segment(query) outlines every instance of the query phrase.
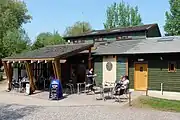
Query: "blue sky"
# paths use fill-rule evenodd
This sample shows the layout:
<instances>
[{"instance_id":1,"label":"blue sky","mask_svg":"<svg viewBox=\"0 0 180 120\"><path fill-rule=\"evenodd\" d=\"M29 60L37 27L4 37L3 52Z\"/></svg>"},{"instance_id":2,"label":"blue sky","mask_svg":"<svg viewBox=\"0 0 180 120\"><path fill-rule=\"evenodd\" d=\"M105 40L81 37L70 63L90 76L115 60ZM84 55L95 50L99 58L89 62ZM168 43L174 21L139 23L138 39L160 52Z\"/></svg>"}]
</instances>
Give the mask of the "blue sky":
<instances>
[{"instance_id":1,"label":"blue sky","mask_svg":"<svg viewBox=\"0 0 180 120\"><path fill-rule=\"evenodd\" d=\"M33 16L33 20L29 23L25 25L24 26L24 27L28 33L28 34L32 41L33 41L38 34L42 32L53 32L54 30L58 30L60 34L63 34L66 27L71 25L77 21L87 21L92 25L93 29L103 29L103 22L105 21L106 15L106 10L107 6L108 6L114 2L119 2L122 0L24 0L27 5L30 14ZM163 25L164 27L165 21L165 11L169 11L169 5L168 0L123 0L128 3L132 6L136 6L137 5L139 9L139 13L140 13L144 24L158 23L159 26L162 34L164 34Z\"/></svg>"}]
</instances>

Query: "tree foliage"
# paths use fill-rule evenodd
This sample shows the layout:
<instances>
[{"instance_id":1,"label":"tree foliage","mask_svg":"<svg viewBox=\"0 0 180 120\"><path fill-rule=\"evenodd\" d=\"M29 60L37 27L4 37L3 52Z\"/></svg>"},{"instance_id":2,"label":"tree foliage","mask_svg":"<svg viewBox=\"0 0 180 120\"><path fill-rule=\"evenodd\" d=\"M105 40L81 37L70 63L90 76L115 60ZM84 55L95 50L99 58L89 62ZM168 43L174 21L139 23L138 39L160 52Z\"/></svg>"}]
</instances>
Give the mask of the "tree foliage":
<instances>
[{"instance_id":1,"label":"tree foliage","mask_svg":"<svg viewBox=\"0 0 180 120\"><path fill-rule=\"evenodd\" d=\"M79 35L85 32L91 31L92 29L91 25L87 22L83 22L77 21L79 22L75 22L75 24L66 28L65 32L65 36L72 36Z\"/></svg>"},{"instance_id":2,"label":"tree foliage","mask_svg":"<svg viewBox=\"0 0 180 120\"><path fill-rule=\"evenodd\" d=\"M21 52L28 46L29 40L27 36L27 35L22 28L22 25L30 21L31 20L31 16L28 13L28 11L24 2L16 0L0 0L0 58L12 55L13 54Z\"/></svg>"},{"instance_id":3,"label":"tree foliage","mask_svg":"<svg viewBox=\"0 0 180 120\"><path fill-rule=\"evenodd\" d=\"M4 36L3 41L3 52L4 50L3 54L4 58L6 56L12 55L23 52L24 51L29 49L30 47L30 40L25 31L22 29L16 30L18 29L14 29L7 31L6 36Z\"/></svg>"},{"instance_id":4,"label":"tree foliage","mask_svg":"<svg viewBox=\"0 0 180 120\"><path fill-rule=\"evenodd\" d=\"M165 30L168 35L180 35L180 0L169 0L170 7L170 11L165 13L166 17L166 23L164 27Z\"/></svg>"},{"instance_id":5,"label":"tree foliage","mask_svg":"<svg viewBox=\"0 0 180 120\"><path fill-rule=\"evenodd\" d=\"M106 13L106 22L104 24L104 28L107 29L115 28L120 27L126 27L140 25L142 24L142 20L140 14L138 12L138 7L136 6L137 7L132 7L128 4L127 4L123 1L119 3L114 3L107 8Z\"/></svg>"},{"instance_id":6,"label":"tree foliage","mask_svg":"<svg viewBox=\"0 0 180 120\"><path fill-rule=\"evenodd\" d=\"M42 48L40 47L44 47L48 45L51 45L64 44L65 42L61 36L56 30L54 33L47 32L41 33L38 35L33 45L32 46L32 50Z\"/></svg>"}]
</instances>

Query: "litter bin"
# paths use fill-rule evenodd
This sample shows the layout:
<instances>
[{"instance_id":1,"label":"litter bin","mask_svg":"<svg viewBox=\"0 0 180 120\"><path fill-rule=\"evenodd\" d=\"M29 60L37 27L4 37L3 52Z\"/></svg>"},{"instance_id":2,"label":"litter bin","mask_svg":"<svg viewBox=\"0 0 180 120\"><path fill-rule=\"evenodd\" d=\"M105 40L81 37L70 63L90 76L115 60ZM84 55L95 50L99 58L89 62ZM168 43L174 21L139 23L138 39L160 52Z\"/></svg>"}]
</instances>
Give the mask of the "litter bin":
<instances>
[{"instance_id":1,"label":"litter bin","mask_svg":"<svg viewBox=\"0 0 180 120\"><path fill-rule=\"evenodd\" d=\"M30 93L30 84L28 83L26 83L26 95L29 95Z\"/></svg>"},{"instance_id":2,"label":"litter bin","mask_svg":"<svg viewBox=\"0 0 180 120\"><path fill-rule=\"evenodd\" d=\"M51 81L50 85L49 98L49 99L54 100L58 100L63 97L62 89L61 85L62 87L60 80L56 79L55 79Z\"/></svg>"}]
</instances>

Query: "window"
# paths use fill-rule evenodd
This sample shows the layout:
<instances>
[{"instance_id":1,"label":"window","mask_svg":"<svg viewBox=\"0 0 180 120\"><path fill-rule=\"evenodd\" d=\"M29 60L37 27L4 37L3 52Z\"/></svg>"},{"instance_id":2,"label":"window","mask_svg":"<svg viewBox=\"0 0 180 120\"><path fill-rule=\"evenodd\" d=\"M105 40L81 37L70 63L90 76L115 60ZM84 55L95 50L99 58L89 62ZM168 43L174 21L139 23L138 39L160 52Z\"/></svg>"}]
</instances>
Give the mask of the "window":
<instances>
[{"instance_id":1,"label":"window","mask_svg":"<svg viewBox=\"0 0 180 120\"><path fill-rule=\"evenodd\" d=\"M76 41L75 39L74 43L78 43L77 39Z\"/></svg>"},{"instance_id":2,"label":"window","mask_svg":"<svg viewBox=\"0 0 180 120\"><path fill-rule=\"evenodd\" d=\"M85 43L85 40L75 40L72 42L76 44L81 43Z\"/></svg>"},{"instance_id":3,"label":"window","mask_svg":"<svg viewBox=\"0 0 180 120\"><path fill-rule=\"evenodd\" d=\"M114 65L110 62L107 62L106 67L107 70L110 71L112 70L113 66Z\"/></svg>"},{"instance_id":4,"label":"window","mask_svg":"<svg viewBox=\"0 0 180 120\"><path fill-rule=\"evenodd\" d=\"M121 40L121 36L116 36L116 40Z\"/></svg>"},{"instance_id":5,"label":"window","mask_svg":"<svg viewBox=\"0 0 180 120\"><path fill-rule=\"evenodd\" d=\"M140 72L143 72L143 67L141 65L140 69Z\"/></svg>"},{"instance_id":6,"label":"window","mask_svg":"<svg viewBox=\"0 0 180 120\"><path fill-rule=\"evenodd\" d=\"M85 43L85 40L81 40L81 43Z\"/></svg>"},{"instance_id":7,"label":"window","mask_svg":"<svg viewBox=\"0 0 180 120\"><path fill-rule=\"evenodd\" d=\"M176 72L176 62L168 62L168 72Z\"/></svg>"},{"instance_id":8,"label":"window","mask_svg":"<svg viewBox=\"0 0 180 120\"><path fill-rule=\"evenodd\" d=\"M132 38L132 36L116 36L116 40L131 40Z\"/></svg>"},{"instance_id":9,"label":"window","mask_svg":"<svg viewBox=\"0 0 180 120\"><path fill-rule=\"evenodd\" d=\"M98 37L94 39L96 41L94 42L99 42L103 41L103 37Z\"/></svg>"}]
</instances>

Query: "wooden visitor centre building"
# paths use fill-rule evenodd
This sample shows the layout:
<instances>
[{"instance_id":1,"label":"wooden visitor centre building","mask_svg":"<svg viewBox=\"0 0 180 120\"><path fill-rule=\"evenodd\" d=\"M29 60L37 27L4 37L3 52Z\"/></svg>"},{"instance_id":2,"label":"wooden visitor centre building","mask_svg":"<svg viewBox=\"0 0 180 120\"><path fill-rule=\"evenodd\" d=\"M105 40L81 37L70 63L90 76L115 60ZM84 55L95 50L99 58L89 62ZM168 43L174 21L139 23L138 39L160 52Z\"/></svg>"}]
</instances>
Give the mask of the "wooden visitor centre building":
<instances>
[{"instance_id":1,"label":"wooden visitor centre building","mask_svg":"<svg viewBox=\"0 0 180 120\"><path fill-rule=\"evenodd\" d=\"M161 37L161 33L157 24L150 24L146 25L107 30L96 30L76 36L72 36L64 37L67 43L68 44L62 45L48 46L34 51L30 51L26 53L14 56L8 57L3 59L3 63L9 82L9 89L11 89L12 73L12 63L22 63L26 65L27 74L30 80L30 85L33 93L35 89L33 79L38 79L38 72L39 68L38 65L42 63L45 64L47 71L53 71L48 73L48 77L52 74L59 79L64 83L68 82L71 77L72 71L76 71L76 78L73 82L85 82L85 70L92 67L94 68L94 72L97 74L96 81L96 85L101 85L105 82L114 82L120 79L120 76L124 75L128 75L130 80L130 88L137 90L160 90L160 86L163 82L163 89L166 91L180 91L180 75L178 71L180 66L180 58L178 57L180 54L180 37L178 36Z\"/></svg>"},{"instance_id":2,"label":"wooden visitor centre building","mask_svg":"<svg viewBox=\"0 0 180 120\"><path fill-rule=\"evenodd\" d=\"M132 27L123 28L108 30L109 31L103 30L97 30L77 36L71 36L63 38L67 41L74 44L79 43L94 43L94 48L93 46L92 51L93 64L95 72L98 76L96 78L96 83L101 84L106 81L113 82L120 79L120 76L124 75L128 75L130 80L130 88L136 90L160 90L162 83L164 91L180 91L180 77L178 71L179 67L180 53L179 49L180 43L180 36L161 37L161 33L157 24L149 24L147 25L138 26ZM85 51L81 53L85 54Z\"/></svg>"}]
</instances>

